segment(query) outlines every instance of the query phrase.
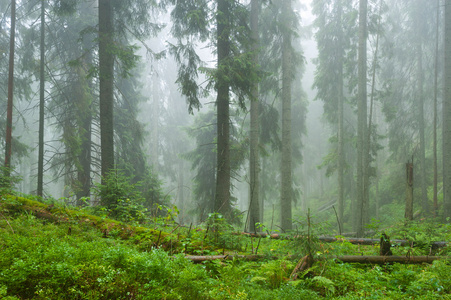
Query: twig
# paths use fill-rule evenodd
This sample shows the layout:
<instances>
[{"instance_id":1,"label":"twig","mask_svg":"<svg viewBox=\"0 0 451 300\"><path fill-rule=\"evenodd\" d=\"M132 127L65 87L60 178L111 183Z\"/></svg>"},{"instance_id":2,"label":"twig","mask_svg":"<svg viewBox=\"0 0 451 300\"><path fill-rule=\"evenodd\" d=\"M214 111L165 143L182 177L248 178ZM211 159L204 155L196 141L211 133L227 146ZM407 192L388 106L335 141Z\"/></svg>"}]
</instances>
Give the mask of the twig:
<instances>
[{"instance_id":1,"label":"twig","mask_svg":"<svg viewBox=\"0 0 451 300\"><path fill-rule=\"evenodd\" d=\"M9 222L5 216L1 213L0 213L7 223L11 229L13 233L14 234L15 234L14 230Z\"/></svg>"}]
</instances>

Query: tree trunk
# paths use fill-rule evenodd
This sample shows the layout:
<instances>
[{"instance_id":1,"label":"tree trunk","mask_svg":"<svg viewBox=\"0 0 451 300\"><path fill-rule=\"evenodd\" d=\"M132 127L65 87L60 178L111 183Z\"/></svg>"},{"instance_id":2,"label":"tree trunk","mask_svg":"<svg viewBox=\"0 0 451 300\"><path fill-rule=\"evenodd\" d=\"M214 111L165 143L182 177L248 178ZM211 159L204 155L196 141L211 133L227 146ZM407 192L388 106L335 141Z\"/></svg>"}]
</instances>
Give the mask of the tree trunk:
<instances>
[{"instance_id":1,"label":"tree trunk","mask_svg":"<svg viewBox=\"0 0 451 300\"><path fill-rule=\"evenodd\" d=\"M424 95L423 88L424 82L422 50L422 45L420 39L417 43L417 94L416 92L418 114L417 116L419 133L420 143L419 153L420 169L421 200L422 209L424 214L427 215L429 214L429 207L427 195L426 174L425 150L424 121Z\"/></svg>"},{"instance_id":2,"label":"tree trunk","mask_svg":"<svg viewBox=\"0 0 451 300\"><path fill-rule=\"evenodd\" d=\"M405 212L405 218L408 220L413 220L413 163L408 162L407 164L406 162L406 193Z\"/></svg>"},{"instance_id":3,"label":"tree trunk","mask_svg":"<svg viewBox=\"0 0 451 300\"><path fill-rule=\"evenodd\" d=\"M338 216L339 228L343 228L344 204L344 167L345 163L344 150L344 103L343 80L343 60L344 56L343 45L342 12L343 9L341 0L338 0L336 4L337 8L337 16L338 24L337 24L340 35L336 38L338 38L338 53L337 57L338 61L337 64L338 68L337 72L338 72L337 82L338 92L337 96L338 100L338 164L337 168L338 190Z\"/></svg>"},{"instance_id":4,"label":"tree trunk","mask_svg":"<svg viewBox=\"0 0 451 300\"><path fill-rule=\"evenodd\" d=\"M433 108L434 112L433 121L433 179L433 214L436 218L438 214L438 178L437 155L437 121L438 117L437 115L438 81L438 72L439 50L439 44L440 4L440 0L437 0L436 27L436 34L435 57L435 63L434 86L434 93Z\"/></svg>"},{"instance_id":5,"label":"tree trunk","mask_svg":"<svg viewBox=\"0 0 451 300\"><path fill-rule=\"evenodd\" d=\"M444 212L443 216L445 222L450 222L451 214L451 1L447 0L444 5L445 13L445 30L444 35L445 39L444 43L445 51L444 77L444 81L443 111L443 122L442 126L443 142L443 194Z\"/></svg>"},{"instance_id":6,"label":"tree trunk","mask_svg":"<svg viewBox=\"0 0 451 300\"><path fill-rule=\"evenodd\" d=\"M292 76L292 62L291 55L292 47L291 42L292 36L291 32L292 26L290 19L291 13L291 0L284 0L282 3L282 19L284 29L282 35L282 121L282 132L281 187L281 228L286 231L292 229L292 199L293 195L292 186L292 156L291 127L291 98Z\"/></svg>"},{"instance_id":7,"label":"tree trunk","mask_svg":"<svg viewBox=\"0 0 451 300\"><path fill-rule=\"evenodd\" d=\"M152 127L151 132L152 136L151 143L151 159L152 171L158 173L159 171L159 129L160 107L159 78L157 73L154 71L152 78L152 93L153 97L152 106L153 113L152 114Z\"/></svg>"},{"instance_id":8,"label":"tree trunk","mask_svg":"<svg viewBox=\"0 0 451 300\"><path fill-rule=\"evenodd\" d=\"M252 89L252 95L254 99L251 100L250 115L250 157L249 161L250 167L249 206L249 231L254 233L257 229L255 224L261 222L260 215L260 210L261 200L259 196L260 184L259 175L260 175L259 152L259 103L258 99L259 93L258 83L254 82ZM259 0L251 0L251 28L253 44L251 49L254 52L253 63L258 66L258 54L257 54L259 46L259 18L260 4Z\"/></svg>"},{"instance_id":9,"label":"tree trunk","mask_svg":"<svg viewBox=\"0 0 451 300\"><path fill-rule=\"evenodd\" d=\"M102 181L114 166L114 141L113 118L114 96L113 92L114 72L114 63L113 24L113 10L111 1L107 0L99 0L99 66L100 106L100 123L101 145L101 169Z\"/></svg>"},{"instance_id":10,"label":"tree trunk","mask_svg":"<svg viewBox=\"0 0 451 300\"><path fill-rule=\"evenodd\" d=\"M219 71L216 85L217 93L217 98L216 102L217 108L217 172L216 184L215 205L215 212L221 213L226 217L230 217L231 210L230 195L230 139L229 130L230 126L229 121L229 103L230 99L229 90L230 89L227 75L223 72ZM224 70L230 55L230 19L229 0L218 0L217 9L217 58L218 70Z\"/></svg>"},{"instance_id":11,"label":"tree trunk","mask_svg":"<svg viewBox=\"0 0 451 300\"><path fill-rule=\"evenodd\" d=\"M358 139L357 150L358 154L357 169L357 210L356 215L357 219L356 226L357 236L359 237L363 236L364 226L366 219L368 208L367 190L368 184L368 174L367 169L368 157L367 132L367 0L359 0L359 37L358 60Z\"/></svg>"},{"instance_id":12,"label":"tree trunk","mask_svg":"<svg viewBox=\"0 0 451 300\"><path fill-rule=\"evenodd\" d=\"M92 141L92 117L93 113L92 108L92 92L93 88L92 84L92 80L87 78L86 71L93 63L93 59L92 46L94 37L91 35L86 33L83 37L83 48L85 55L83 65L80 70L79 79L83 88L79 100L79 113L80 117L79 122L79 133L81 144L81 152L78 158L80 165L78 168L78 177L79 189L77 193L78 205L83 205L86 203L79 200L84 197L90 197L91 181L91 169L92 155L91 151ZM83 12L90 13L91 6L89 3L82 6Z\"/></svg>"},{"instance_id":13,"label":"tree trunk","mask_svg":"<svg viewBox=\"0 0 451 300\"><path fill-rule=\"evenodd\" d=\"M38 153L38 158L37 195L41 197L43 196L43 181L44 159L44 121L45 113L44 115L45 101L45 37L45 1L41 0L41 14L40 19L41 23L40 30L40 91L39 114L39 130Z\"/></svg>"},{"instance_id":14,"label":"tree trunk","mask_svg":"<svg viewBox=\"0 0 451 300\"><path fill-rule=\"evenodd\" d=\"M6 175L8 178L10 174L11 160L12 138L12 122L13 100L14 74L14 67L15 45L15 35L16 13L16 0L11 0L11 18L10 41L9 66L8 81L8 88L7 111L6 133L5 144L5 161Z\"/></svg>"},{"instance_id":15,"label":"tree trunk","mask_svg":"<svg viewBox=\"0 0 451 300\"><path fill-rule=\"evenodd\" d=\"M363 256L359 255L355 256L351 255L346 255L344 256L337 256L333 257L338 261L336 262L351 263L376 264L380 264L380 265L392 263L412 264L416 264L431 263L435 260L443 259L442 257L436 256Z\"/></svg>"}]
</instances>

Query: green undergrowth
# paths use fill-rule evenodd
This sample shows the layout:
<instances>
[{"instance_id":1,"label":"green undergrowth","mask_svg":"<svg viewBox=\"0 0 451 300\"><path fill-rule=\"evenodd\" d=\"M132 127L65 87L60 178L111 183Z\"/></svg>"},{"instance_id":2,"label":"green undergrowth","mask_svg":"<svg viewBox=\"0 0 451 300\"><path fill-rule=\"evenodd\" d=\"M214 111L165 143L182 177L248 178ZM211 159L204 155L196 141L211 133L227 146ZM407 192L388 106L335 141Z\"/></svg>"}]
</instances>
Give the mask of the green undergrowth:
<instances>
[{"instance_id":1,"label":"green undergrowth","mask_svg":"<svg viewBox=\"0 0 451 300\"><path fill-rule=\"evenodd\" d=\"M15 196L4 196L0 201L0 299L353 299L451 299L451 268L447 260L436 260L433 264L417 265L366 265L341 263L333 257L340 255L378 255L379 246L356 246L344 240L327 244L317 241L315 229L308 228L305 232L298 231L304 238L293 239L288 235L282 235L282 239L252 238L240 235L218 215L212 215L206 223L199 227L185 227L169 222L165 216L160 218L161 224L150 222L142 224L121 222L88 213L88 209L76 209L57 204L47 204ZM414 238L423 243L416 247L392 247L394 255L425 255L430 251L427 246L428 241L447 239L449 226L422 221L391 228L386 231L394 238ZM222 254L262 254L260 261L229 260L218 260L195 264L185 258L185 254L205 255ZM299 272L296 280L292 280L292 273L301 258L309 252L316 262L309 269ZM438 255L448 256L446 248L438 250Z\"/></svg>"}]
</instances>

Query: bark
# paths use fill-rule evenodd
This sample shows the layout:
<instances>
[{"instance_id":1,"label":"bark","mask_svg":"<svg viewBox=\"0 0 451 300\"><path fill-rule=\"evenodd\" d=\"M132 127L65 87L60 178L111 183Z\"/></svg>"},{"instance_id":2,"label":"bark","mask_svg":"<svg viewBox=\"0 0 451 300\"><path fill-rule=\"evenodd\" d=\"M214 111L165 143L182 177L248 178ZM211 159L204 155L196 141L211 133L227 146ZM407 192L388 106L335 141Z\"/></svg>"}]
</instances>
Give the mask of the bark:
<instances>
[{"instance_id":1,"label":"bark","mask_svg":"<svg viewBox=\"0 0 451 300\"><path fill-rule=\"evenodd\" d=\"M249 261L257 261L264 260L268 259L268 256L262 255L223 255L201 256L194 256L187 255L185 258L195 263L200 263L205 261L220 260L226 260L241 259ZM275 257L270 257L273 259L278 259Z\"/></svg>"},{"instance_id":2,"label":"bark","mask_svg":"<svg viewBox=\"0 0 451 300\"><path fill-rule=\"evenodd\" d=\"M114 95L113 92L114 70L114 60L113 29L113 10L111 1L107 0L99 0L99 66L100 106L100 121L101 143L101 174L103 178L114 168L114 141L113 118Z\"/></svg>"},{"instance_id":3,"label":"bark","mask_svg":"<svg viewBox=\"0 0 451 300\"><path fill-rule=\"evenodd\" d=\"M260 184L259 175L260 177L259 150L259 104L258 99L259 91L258 82L255 82L252 88L252 95L254 99L251 100L250 115L250 157L249 161L250 167L249 211L249 231L254 232L257 230L255 224L261 222L260 215L260 210L261 200L259 196ZM256 66L258 63L258 58L259 38L258 33L259 29L258 24L259 18L260 4L260 0L251 0L251 31L253 43L252 50L254 53L253 58L253 62Z\"/></svg>"},{"instance_id":4,"label":"bark","mask_svg":"<svg viewBox=\"0 0 451 300\"><path fill-rule=\"evenodd\" d=\"M281 186L281 228L286 231L291 230L292 226L292 153L291 130L291 99L292 77L292 62L291 55L292 47L291 42L292 36L290 29L292 28L290 20L291 10L291 0L284 0L282 10L284 32L282 34L282 120L282 133Z\"/></svg>"},{"instance_id":5,"label":"bark","mask_svg":"<svg viewBox=\"0 0 451 300\"><path fill-rule=\"evenodd\" d=\"M393 255L391 249L391 242L389 237L384 233L381 235L380 242L380 256L389 256Z\"/></svg>"},{"instance_id":6,"label":"bark","mask_svg":"<svg viewBox=\"0 0 451 300\"><path fill-rule=\"evenodd\" d=\"M85 34L83 37L83 50L86 52L83 65L79 78L83 88L81 97L78 99L79 103L79 133L81 144L81 152L78 158L80 165L78 168L78 177L79 189L77 193L77 197L79 201L78 205L82 205L86 204L79 199L83 197L90 197L91 181L91 165L92 157L91 153L92 137L92 129L91 125L92 121L92 91L93 89L91 80L87 78L86 71L93 62L92 47L92 36ZM85 4L82 8L84 12L89 13L90 6Z\"/></svg>"},{"instance_id":7,"label":"bark","mask_svg":"<svg viewBox=\"0 0 451 300\"><path fill-rule=\"evenodd\" d=\"M344 150L344 103L343 80L343 59L344 55L343 46L343 39L342 16L342 9L343 11L341 0L338 0L336 6L337 4L337 14L338 24L337 24L340 34L338 37L338 53L337 57L338 75L337 79L338 91L337 98L338 96L338 164L337 168L338 190L338 215L339 229L343 227L344 203L344 167L345 163Z\"/></svg>"},{"instance_id":8,"label":"bark","mask_svg":"<svg viewBox=\"0 0 451 300\"><path fill-rule=\"evenodd\" d=\"M413 163L408 162L410 163L406 163L406 193L405 212L405 218L408 220L413 220Z\"/></svg>"},{"instance_id":9,"label":"bark","mask_svg":"<svg viewBox=\"0 0 451 300\"><path fill-rule=\"evenodd\" d=\"M421 201L422 208L424 214L429 215L429 208L427 195L426 176L425 148L425 142L424 129L425 125L424 116L424 93L423 89L424 81L422 49L421 39L420 38L416 45L417 59L417 94L416 92L418 114L417 116L419 132L420 144L419 152L420 170Z\"/></svg>"},{"instance_id":10,"label":"bark","mask_svg":"<svg viewBox=\"0 0 451 300\"><path fill-rule=\"evenodd\" d=\"M301 259L293 270L290 276L291 281L292 280L296 280L298 278L298 274L303 272L308 269L311 268L314 262L314 260L312 256L310 255L306 255Z\"/></svg>"},{"instance_id":11,"label":"bark","mask_svg":"<svg viewBox=\"0 0 451 300\"><path fill-rule=\"evenodd\" d=\"M337 262L350 263L376 264L381 264L379 265L393 263L412 264L416 264L431 263L435 260L444 259L443 257L435 256L364 256L356 255L358 256L350 255L343 256L334 256Z\"/></svg>"},{"instance_id":12,"label":"bark","mask_svg":"<svg viewBox=\"0 0 451 300\"><path fill-rule=\"evenodd\" d=\"M41 14L40 19L41 23L40 30L40 91L39 114L39 130L38 153L38 167L37 190L37 195L43 197L43 183L44 161L44 121L45 113L44 115L45 93L45 70L44 72L45 64L45 1L41 0Z\"/></svg>"},{"instance_id":13,"label":"bark","mask_svg":"<svg viewBox=\"0 0 451 300\"><path fill-rule=\"evenodd\" d=\"M445 14L445 30L444 35L445 39L444 43L445 51L444 76L444 81L443 111L443 121L442 125L443 145L443 196L444 212L443 216L445 222L450 222L451 214L451 1L446 1L444 6Z\"/></svg>"},{"instance_id":14,"label":"bark","mask_svg":"<svg viewBox=\"0 0 451 300\"><path fill-rule=\"evenodd\" d=\"M433 216L437 218L438 212L438 178L437 155L437 128L438 110L437 106L438 90L438 71L439 49L439 35L440 13L440 0L437 0L436 7L437 5L436 22L436 34L435 57L435 63L434 86L433 114L433 177Z\"/></svg>"},{"instance_id":15,"label":"bark","mask_svg":"<svg viewBox=\"0 0 451 300\"><path fill-rule=\"evenodd\" d=\"M367 48L367 0L359 0L359 36L358 59L358 114L357 151L358 155L357 168L357 194L356 229L358 237L363 236L364 226L366 222L366 217L368 208L367 197L367 189L368 179L367 169L368 157L367 132Z\"/></svg>"},{"instance_id":16,"label":"bark","mask_svg":"<svg viewBox=\"0 0 451 300\"><path fill-rule=\"evenodd\" d=\"M217 93L217 98L216 102L217 108L217 169L215 203L215 211L222 214L227 217L230 217L231 210L230 195L230 176L231 172L230 161L230 136L229 132L230 126L229 122L230 110L229 105L230 97L229 93L230 87L226 74L222 72L226 67L227 61L230 55L230 19L229 0L218 0L217 9L217 44L218 76L216 85Z\"/></svg>"},{"instance_id":17,"label":"bark","mask_svg":"<svg viewBox=\"0 0 451 300\"><path fill-rule=\"evenodd\" d=\"M11 159L12 137L12 121L13 99L14 75L14 67L15 45L16 9L16 0L11 0L11 18L10 41L9 66L8 81L8 88L7 111L6 133L5 144L5 161L6 174L7 178L10 174Z\"/></svg>"},{"instance_id":18,"label":"bark","mask_svg":"<svg viewBox=\"0 0 451 300\"><path fill-rule=\"evenodd\" d=\"M347 255L343 256L334 256L330 257L336 260L336 262L351 263L376 264L402 263L405 264L413 264L432 263L434 260L445 259L444 257L436 256L374 256ZM220 260L226 260L241 259L251 261L267 260L268 256L260 255L226 255L204 256L188 256L185 256L185 258L195 263L200 263L205 261ZM277 257L269 257L271 259L277 259Z\"/></svg>"},{"instance_id":19,"label":"bark","mask_svg":"<svg viewBox=\"0 0 451 300\"><path fill-rule=\"evenodd\" d=\"M159 154L159 128L160 106L159 83L159 78L156 72L154 72L152 78L152 96L153 94L152 108L153 112L152 117L152 130L151 149L152 153L151 156L151 160L152 168L154 172L158 173L159 169L159 164L158 160Z\"/></svg>"},{"instance_id":20,"label":"bark","mask_svg":"<svg viewBox=\"0 0 451 300\"><path fill-rule=\"evenodd\" d=\"M321 237L317 237L318 241L325 243L342 242L347 242L352 244L363 245L375 245L380 244L380 239L364 238L340 238L324 236L319 236ZM417 243L413 241L398 239L390 239L391 245L398 246L410 246L408 247L425 246L421 243ZM303 236L283 237L278 234L270 234L269 237L272 239L298 239L303 238L307 239L307 236ZM449 243L444 241L437 241L429 243L432 249L447 247ZM241 233L244 235L251 237L259 237L264 238L268 237L267 233Z\"/></svg>"}]
</instances>

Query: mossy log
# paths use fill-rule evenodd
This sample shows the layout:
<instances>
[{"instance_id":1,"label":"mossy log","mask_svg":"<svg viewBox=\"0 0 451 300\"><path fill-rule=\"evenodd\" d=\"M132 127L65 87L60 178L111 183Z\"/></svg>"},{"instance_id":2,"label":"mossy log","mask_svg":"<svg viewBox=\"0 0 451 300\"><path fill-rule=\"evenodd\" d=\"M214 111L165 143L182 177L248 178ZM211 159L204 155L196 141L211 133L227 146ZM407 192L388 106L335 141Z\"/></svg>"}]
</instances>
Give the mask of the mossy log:
<instances>
[{"instance_id":1,"label":"mossy log","mask_svg":"<svg viewBox=\"0 0 451 300\"><path fill-rule=\"evenodd\" d=\"M335 242L348 242L352 244L367 245L375 245L380 243L380 239L362 238L342 238L323 236L321 236L316 238L322 242L328 243ZM414 247L420 245L425 245L423 244L407 240L397 239L390 239L392 246L410 246ZM282 236L279 234L273 233L275 234L269 234L270 239L298 239L305 238L305 236ZM430 245L433 249L442 248L447 246L449 242L441 241L430 242ZM243 232L242 234L249 237L264 238L268 237L268 234L264 233L251 233Z\"/></svg>"},{"instance_id":2,"label":"mossy log","mask_svg":"<svg viewBox=\"0 0 451 300\"><path fill-rule=\"evenodd\" d=\"M185 258L195 263L200 263L205 261L220 260L227 260L240 259L248 261L259 261L265 259L278 259L275 257L270 257L263 255L216 255L200 256L187 255Z\"/></svg>"},{"instance_id":3,"label":"mossy log","mask_svg":"<svg viewBox=\"0 0 451 300\"><path fill-rule=\"evenodd\" d=\"M378 264L380 265L392 263L411 264L416 264L431 263L435 260L444 259L443 257L437 256L372 256L347 255L343 256L335 256L336 262L350 263L373 264Z\"/></svg>"}]
</instances>

